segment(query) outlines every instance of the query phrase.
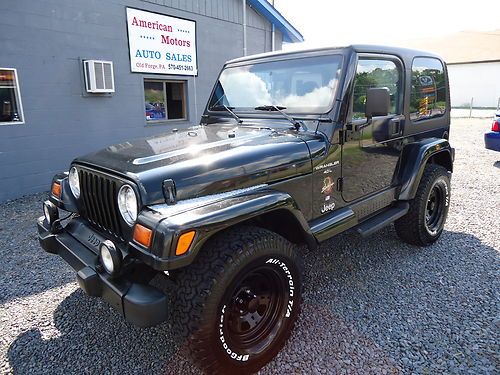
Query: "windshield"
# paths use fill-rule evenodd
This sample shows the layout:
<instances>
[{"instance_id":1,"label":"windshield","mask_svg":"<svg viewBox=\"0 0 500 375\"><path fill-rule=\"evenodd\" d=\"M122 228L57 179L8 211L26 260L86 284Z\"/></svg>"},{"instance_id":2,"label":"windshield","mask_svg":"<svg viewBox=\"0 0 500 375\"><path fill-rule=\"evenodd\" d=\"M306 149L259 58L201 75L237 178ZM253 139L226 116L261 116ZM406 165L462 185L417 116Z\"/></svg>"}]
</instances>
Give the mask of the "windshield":
<instances>
[{"instance_id":1,"label":"windshield","mask_svg":"<svg viewBox=\"0 0 500 375\"><path fill-rule=\"evenodd\" d=\"M331 108L339 78L342 59L342 55L329 55L323 56L284 60L227 68L222 72L213 94L209 102L209 110L224 105L238 111L253 111L256 107L272 105L286 108L286 112L297 113L325 113Z\"/></svg>"}]
</instances>

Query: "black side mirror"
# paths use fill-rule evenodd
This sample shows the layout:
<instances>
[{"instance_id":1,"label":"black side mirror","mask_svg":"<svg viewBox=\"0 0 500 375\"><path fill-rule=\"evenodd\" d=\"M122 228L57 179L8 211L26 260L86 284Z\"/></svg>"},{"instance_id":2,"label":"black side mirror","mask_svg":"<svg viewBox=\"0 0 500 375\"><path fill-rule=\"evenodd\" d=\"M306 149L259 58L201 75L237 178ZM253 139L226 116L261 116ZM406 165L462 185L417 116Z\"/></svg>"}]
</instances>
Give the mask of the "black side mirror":
<instances>
[{"instance_id":1,"label":"black side mirror","mask_svg":"<svg viewBox=\"0 0 500 375\"><path fill-rule=\"evenodd\" d=\"M389 89L385 88L369 88L366 94L365 115L367 119L369 119L375 116L387 116L389 112L390 104L390 96Z\"/></svg>"}]
</instances>

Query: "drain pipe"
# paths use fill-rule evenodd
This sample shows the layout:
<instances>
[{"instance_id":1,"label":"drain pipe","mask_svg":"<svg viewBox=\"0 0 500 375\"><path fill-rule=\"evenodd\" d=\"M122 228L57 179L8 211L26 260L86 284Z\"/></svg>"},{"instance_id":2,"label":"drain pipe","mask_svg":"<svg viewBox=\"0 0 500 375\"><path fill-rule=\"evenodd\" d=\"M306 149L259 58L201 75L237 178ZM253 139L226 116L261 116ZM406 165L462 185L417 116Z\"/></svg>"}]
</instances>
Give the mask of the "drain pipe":
<instances>
[{"instance_id":1,"label":"drain pipe","mask_svg":"<svg viewBox=\"0 0 500 375\"><path fill-rule=\"evenodd\" d=\"M247 56L247 19L246 12L247 4L246 0L242 0L243 6L243 56Z\"/></svg>"},{"instance_id":2,"label":"drain pipe","mask_svg":"<svg viewBox=\"0 0 500 375\"><path fill-rule=\"evenodd\" d=\"M276 24L272 23L271 36L271 51L275 51L275 25ZM269 1L274 8L274 0Z\"/></svg>"}]
</instances>

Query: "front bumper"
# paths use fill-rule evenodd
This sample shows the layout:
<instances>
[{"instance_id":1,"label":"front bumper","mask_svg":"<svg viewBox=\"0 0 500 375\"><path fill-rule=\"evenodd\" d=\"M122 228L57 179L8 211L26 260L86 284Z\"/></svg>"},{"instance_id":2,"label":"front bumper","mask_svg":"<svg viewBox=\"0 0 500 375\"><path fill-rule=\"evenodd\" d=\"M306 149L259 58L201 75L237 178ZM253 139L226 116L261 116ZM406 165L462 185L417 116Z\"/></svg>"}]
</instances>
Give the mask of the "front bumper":
<instances>
[{"instance_id":1,"label":"front bumper","mask_svg":"<svg viewBox=\"0 0 500 375\"><path fill-rule=\"evenodd\" d=\"M130 322L141 327L146 327L156 325L166 320L168 308L167 297L164 293L150 285L135 283L123 278L112 278L106 273L98 270L98 257L96 253L76 239L69 231L63 229L56 234L51 233L42 216L37 223L40 244L45 251L60 255L77 273L77 280L79 285L88 295L100 297L106 301Z\"/></svg>"}]
</instances>

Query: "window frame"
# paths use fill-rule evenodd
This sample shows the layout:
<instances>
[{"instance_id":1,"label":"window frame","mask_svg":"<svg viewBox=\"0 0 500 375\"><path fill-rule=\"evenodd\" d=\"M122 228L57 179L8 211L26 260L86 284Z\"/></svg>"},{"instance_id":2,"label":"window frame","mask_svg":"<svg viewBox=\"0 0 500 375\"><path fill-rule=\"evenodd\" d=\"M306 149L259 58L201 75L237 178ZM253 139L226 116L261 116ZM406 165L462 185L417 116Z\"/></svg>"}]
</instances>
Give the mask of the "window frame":
<instances>
[{"instance_id":1,"label":"window frame","mask_svg":"<svg viewBox=\"0 0 500 375\"><path fill-rule=\"evenodd\" d=\"M398 103L396 103L396 108L399 113L389 114L387 116L402 116L405 112L405 94L406 80L405 65L402 59L395 55L389 54L382 54L362 53L358 53L356 61L356 68L354 72L352 83L352 88L350 101L349 108L349 121L357 121L366 120L366 117L360 118L353 118L354 112L354 93L356 77L358 65L360 60L377 60L390 61L394 63L399 72L399 88L400 93Z\"/></svg>"},{"instance_id":2,"label":"window frame","mask_svg":"<svg viewBox=\"0 0 500 375\"><path fill-rule=\"evenodd\" d=\"M17 121L1 122L0 120L0 126L7 125L24 125L25 123L25 119L23 107L22 103L21 92L19 84L19 80L17 70L16 68L8 68L0 67L0 70L12 71L14 72L15 80L15 85L14 89L16 100L18 104L18 111L21 117L21 121Z\"/></svg>"},{"instance_id":3,"label":"window frame","mask_svg":"<svg viewBox=\"0 0 500 375\"><path fill-rule=\"evenodd\" d=\"M147 120L144 115L146 126L151 126L171 123L175 122L188 121L188 116L187 93L188 81L186 80L164 79L156 77L155 78L143 77L142 81L143 85L143 97L145 102L145 82L159 82L163 84L163 96L165 107L167 117L168 115L167 98L166 87L166 83L179 83L183 85L182 104L182 111L184 115L182 118L170 119L167 118L163 119Z\"/></svg>"},{"instance_id":4,"label":"window frame","mask_svg":"<svg viewBox=\"0 0 500 375\"><path fill-rule=\"evenodd\" d=\"M431 56L419 55L413 57L409 68L410 72L409 96L408 105L408 119L412 125L423 124L436 120L437 121L448 114L450 110L449 91L449 86L447 70L445 65L443 61L437 57ZM439 62L442 68L443 73L444 77L445 87L445 111L441 114L437 116L429 117L418 119L412 119L412 112L410 111L411 95L411 88L413 76L413 71L414 63L416 59L433 59Z\"/></svg>"}]
</instances>

